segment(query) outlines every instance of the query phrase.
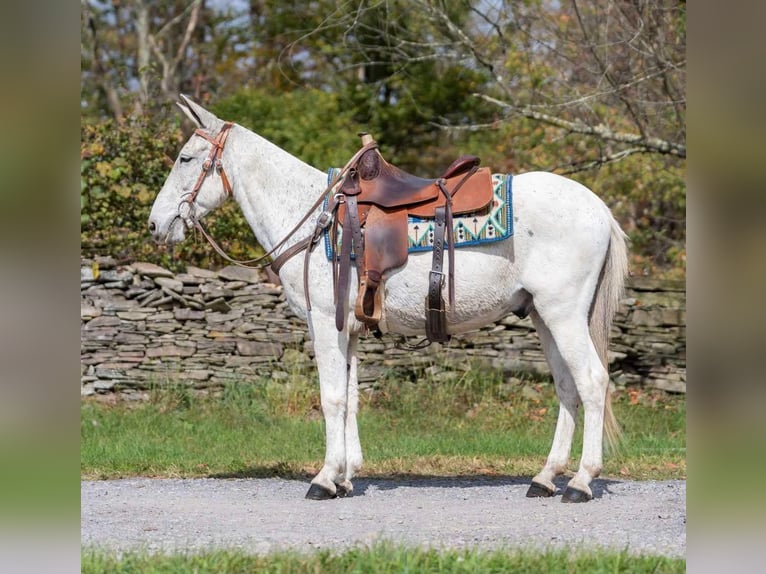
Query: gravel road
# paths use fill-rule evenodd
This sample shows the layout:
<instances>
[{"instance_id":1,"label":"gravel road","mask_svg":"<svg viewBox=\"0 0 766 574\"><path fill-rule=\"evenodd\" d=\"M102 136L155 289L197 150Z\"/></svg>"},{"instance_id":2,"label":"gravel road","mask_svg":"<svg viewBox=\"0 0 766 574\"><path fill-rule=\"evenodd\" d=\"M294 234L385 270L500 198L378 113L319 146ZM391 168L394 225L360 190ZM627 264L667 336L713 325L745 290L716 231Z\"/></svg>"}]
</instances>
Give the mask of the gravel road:
<instances>
[{"instance_id":1,"label":"gravel road","mask_svg":"<svg viewBox=\"0 0 766 574\"><path fill-rule=\"evenodd\" d=\"M319 502L304 499L308 482L278 479L135 479L81 482L81 545L112 551L142 549L151 552L191 552L214 548L235 548L258 554L285 549L304 551L329 548L338 549L388 540L409 545L440 547L516 548L599 547L628 550L633 553L686 556L686 481L651 482L596 480L592 485L595 500L584 504L561 504L561 492L551 499L525 499L527 482L515 478L467 478L394 480L357 478L352 497ZM566 480L556 484L562 490Z\"/></svg>"}]
</instances>

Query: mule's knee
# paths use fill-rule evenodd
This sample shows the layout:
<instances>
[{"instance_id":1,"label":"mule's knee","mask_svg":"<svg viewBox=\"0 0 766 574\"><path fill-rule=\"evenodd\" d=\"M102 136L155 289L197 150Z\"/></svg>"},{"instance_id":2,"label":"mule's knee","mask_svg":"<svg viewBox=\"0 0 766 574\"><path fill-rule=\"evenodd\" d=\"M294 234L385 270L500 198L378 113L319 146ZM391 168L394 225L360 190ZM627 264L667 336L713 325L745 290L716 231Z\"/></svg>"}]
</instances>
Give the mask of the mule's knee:
<instances>
[{"instance_id":1,"label":"mule's knee","mask_svg":"<svg viewBox=\"0 0 766 574\"><path fill-rule=\"evenodd\" d=\"M346 411L346 398L344 394L322 393L321 400L321 405L324 416L330 416L345 415Z\"/></svg>"}]
</instances>

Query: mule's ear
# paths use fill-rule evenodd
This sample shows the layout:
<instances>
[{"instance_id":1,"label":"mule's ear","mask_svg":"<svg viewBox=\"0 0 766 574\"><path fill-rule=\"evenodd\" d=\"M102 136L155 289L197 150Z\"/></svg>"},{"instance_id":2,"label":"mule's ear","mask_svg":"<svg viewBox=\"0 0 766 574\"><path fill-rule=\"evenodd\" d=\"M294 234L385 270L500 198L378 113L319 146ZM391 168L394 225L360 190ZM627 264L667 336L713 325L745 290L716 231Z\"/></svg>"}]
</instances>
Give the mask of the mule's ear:
<instances>
[{"instance_id":1,"label":"mule's ear","mask_svg":"<svg viewBox=\"0 0 766 574\"><path fill-rule=\"evenodd\" d=\"M216 117L216 116L199 105L183 94L178 94L182 101L177 103L186 116L199 127L210 130L219 123L222 121Z\"/></svg>"},{"instance_id":2,"label":"mule's ear","mask_svg":"<svg viewBox=\"0 0 766 574\"><path fill-rule=\"evenodd\" d=\"M187 105L181 102L176 102L176 104L181 110L187 118L193 122L200 129L202 126L201 120L199 119Z\"/></svg>"}]
</instances>

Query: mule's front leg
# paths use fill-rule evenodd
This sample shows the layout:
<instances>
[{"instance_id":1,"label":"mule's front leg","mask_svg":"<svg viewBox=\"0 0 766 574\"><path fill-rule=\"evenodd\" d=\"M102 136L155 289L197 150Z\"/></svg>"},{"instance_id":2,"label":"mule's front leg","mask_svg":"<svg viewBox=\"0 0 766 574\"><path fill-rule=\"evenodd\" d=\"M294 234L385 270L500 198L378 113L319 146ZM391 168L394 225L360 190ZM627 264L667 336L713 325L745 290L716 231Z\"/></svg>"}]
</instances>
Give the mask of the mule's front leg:
<instances>
[{"instance_id":1,"label":"mule's front leg","mask_svg":"<svg viewBox=\"0 0 766 574\"><path fill-rule=\"evenodd\" d=\"M321 403L325 421L326 441L326 451L323 469L314 477L306 498L318 500L333 498L345 494L345 488L338 489L337 484L345 480L346 454L346 434L348 371L347 362L348 338L346 332L337 332L334 323L334 318L317 313L313 318L314 346L319 376Z\"/></svg>"},{"instance_id":2,"label":"mule's front leg","mask_svg":"<svg viewBox=\"0 0 766 574\"><path fill-rule=\"evenodd\" d=\"M354 490L351 480L357 471L362 467L363 457L358 431L357 421L358 403L358 362L357 351L358 334L351 334L349 341L347 355L348 364L347 405L345 427L345 451L346 455L344 479L340 486L348 492Z\"/></svg>"}]
</instances>

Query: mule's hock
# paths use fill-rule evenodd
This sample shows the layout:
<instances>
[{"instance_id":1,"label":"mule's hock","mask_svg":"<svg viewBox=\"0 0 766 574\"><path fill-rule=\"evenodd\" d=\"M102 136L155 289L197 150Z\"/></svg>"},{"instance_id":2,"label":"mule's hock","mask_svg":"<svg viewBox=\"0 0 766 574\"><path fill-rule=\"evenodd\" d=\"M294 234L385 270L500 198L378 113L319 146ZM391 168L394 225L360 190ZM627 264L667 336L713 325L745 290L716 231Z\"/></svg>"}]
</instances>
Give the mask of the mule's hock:
<instances>
[{"instance_id":1,"label":"mule's hock","mask_svg":"<svg viewBox=\"0 0 766 574\"><path fill-rule=\"evenodd\" d=\"M250 380L262 375L276 380L305 375L313 369L312 347L305 324L290 311L280 287L268 282L262 272L229 266L217 272L191 267L178 275L149 262L120 266L110 257L81 259L81 395L117 392L140 399L148 389L170 383L187 385L199 389L213 389L234 381ZM610 350L610 373L615 385L640 385L676 392L686 391L685 287L682 282L659 282L641 278L631 278L615 322ZM436 344L422 352L414 353L396 348L394 337L364 337L360 343L360 380L363 385L373 384L387 374L406 376L425 371L437 378L447 378L477 364L511 373L527 372L547 373L547 367L532 322L511 316L490 327L454 338L446 348Z\"/></svg>"}]
</instances>

